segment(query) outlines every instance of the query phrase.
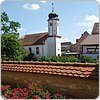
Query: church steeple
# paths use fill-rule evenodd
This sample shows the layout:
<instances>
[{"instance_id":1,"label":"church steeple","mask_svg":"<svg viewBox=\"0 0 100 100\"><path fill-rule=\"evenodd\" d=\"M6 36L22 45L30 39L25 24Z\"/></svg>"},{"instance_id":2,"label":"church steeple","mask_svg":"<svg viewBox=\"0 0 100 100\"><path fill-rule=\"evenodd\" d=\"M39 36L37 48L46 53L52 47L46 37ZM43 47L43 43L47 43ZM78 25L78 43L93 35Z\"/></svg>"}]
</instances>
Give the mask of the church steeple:
<instances>
[{"instance_id":1,"label":"church steeple","mask_svg":"<svg viewBox=\"0 0 100 100\"><path fill-rule=\"evenodd\" d=\"M48 22L48 34L50 35L54 35L59 36L59 20L58 15L59 14L55 13L54 8L54 4L52 2L52 12L47 16L49 17Z\"/></svg>"},{"instance_id":2,"label":"church steeple","mask_svg":"<svg viewBox=\"0 0 100 100\"><path fill-rule=\"evenodd\" d=\"M48 36L47 40L48 52L48 56L53 55L57 55L55 56L61 55L61 37L59 33L59 20L58 15L59 14L55 13L54 5L52 2L52 5L51 10L52 8L51 13L49 13L48 17L49 17L47 21L48 21ZM53 48L50 48L51 47Z\"/></svg>"},{"instance_id":3,"label":"church steeple","mask_svg":"<svg viewBox=\"0 0 100 100\"><path fill-rule=\"evenodd\" d=\"M48 15L49 19L56 18L58 19L58 15L54 10L54 3L52 3L52 12Z\"/></svg>"}]
</instances>

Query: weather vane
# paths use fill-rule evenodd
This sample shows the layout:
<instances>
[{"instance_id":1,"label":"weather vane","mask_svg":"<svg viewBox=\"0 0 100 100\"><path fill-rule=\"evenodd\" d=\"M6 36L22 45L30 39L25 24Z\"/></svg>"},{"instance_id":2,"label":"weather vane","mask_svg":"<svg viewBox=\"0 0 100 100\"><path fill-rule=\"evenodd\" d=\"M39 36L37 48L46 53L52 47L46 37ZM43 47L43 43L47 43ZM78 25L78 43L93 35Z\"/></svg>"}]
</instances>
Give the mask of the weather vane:
<instances>
[{"instance_id":1,"label":"weather vane","mask_svg":"<svg viewBox=\"0 0 100 100\"><path fill-rule=\"evenodd\" d=\"M54 12L54 3L52 3L52 12Z\"/></svg>"}]
</instances>

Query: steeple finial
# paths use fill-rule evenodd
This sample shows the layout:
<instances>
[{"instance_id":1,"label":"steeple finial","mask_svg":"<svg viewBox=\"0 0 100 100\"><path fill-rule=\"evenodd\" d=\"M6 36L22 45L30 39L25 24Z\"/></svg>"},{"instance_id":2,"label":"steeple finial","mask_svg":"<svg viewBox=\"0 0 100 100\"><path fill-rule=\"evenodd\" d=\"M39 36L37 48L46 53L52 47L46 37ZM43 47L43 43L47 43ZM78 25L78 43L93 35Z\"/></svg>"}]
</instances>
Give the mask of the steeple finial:
<instances>
[{"instance_id":1,"label":"steeple finial","mask_svg":"<svg viewBox=\"0 0 100 100\"><path fill-rule=\"evenodd\" d=\"M52 3L52 12L54 12L54 3Z\"/></svg>"}]
</instances>

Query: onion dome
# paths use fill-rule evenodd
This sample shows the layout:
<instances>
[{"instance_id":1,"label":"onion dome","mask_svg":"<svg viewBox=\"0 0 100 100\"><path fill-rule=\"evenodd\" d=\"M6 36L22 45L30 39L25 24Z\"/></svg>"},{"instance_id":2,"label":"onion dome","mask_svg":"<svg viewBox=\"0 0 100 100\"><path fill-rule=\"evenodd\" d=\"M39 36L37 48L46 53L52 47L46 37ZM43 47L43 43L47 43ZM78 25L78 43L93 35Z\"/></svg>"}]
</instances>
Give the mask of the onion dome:
<instances>
[{"instance_id":1,"label":"onion dome","mask_svg":"<svg viewBox=\"0 0 100 100\"><path fill-rule=\"evenodd\" d=\"M49 19L56 18L58 18L58 14L54 11L53 2L52 5L52 12L48 15Z\"/></svg>"}]
</instances>

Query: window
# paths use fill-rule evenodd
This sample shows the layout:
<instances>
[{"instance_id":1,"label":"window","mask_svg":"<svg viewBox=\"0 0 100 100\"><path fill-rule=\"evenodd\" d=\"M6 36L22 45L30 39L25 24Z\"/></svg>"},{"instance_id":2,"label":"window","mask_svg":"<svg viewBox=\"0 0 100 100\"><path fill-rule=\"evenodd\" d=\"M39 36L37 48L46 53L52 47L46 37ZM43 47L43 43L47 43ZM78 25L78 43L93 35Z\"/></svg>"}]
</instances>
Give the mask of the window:
<instances>
[{"instance_id":1,"label":"window","mask_svg":"<svg viewBox=\"0 0 100 100\"><path fill-rule=\"evenodd\" d=\"M52 26L52 23L50 23L50 26Z\"/></svg>"},{"instance_id":2,"label":"window","mask_svg":"<svg viewBox=\"0 0 100 100\"><path fill-rule=\"evenodd\" d=\"M39 47L36 47L36 54L39 54Z\"/></svg>"},{"instance_id":3,"label":"window","mask_svg":"<svg viewBox=\"0 0 100 100\"><path fill-rule=\"evenodd\" d=\"M87 53L99 53L99 49L97 48L87 48Z\"/></svg>"},{"instance_id":4,"label":"window","mask_svg":"<svg viewBox=\"0 0 100 100\"><path fill-rule=\"evenodd\" d=\"M29 46L29 51L32 52L31 46L30 48Z\"/></svg>"}]
</instances>

